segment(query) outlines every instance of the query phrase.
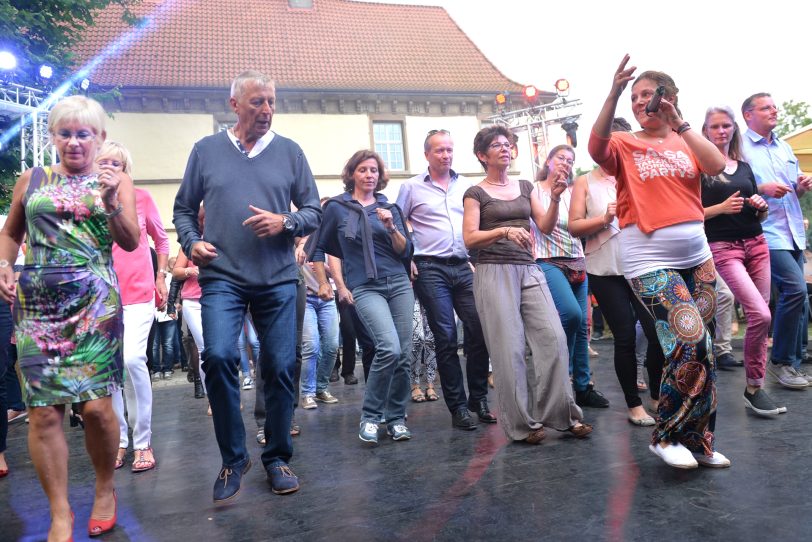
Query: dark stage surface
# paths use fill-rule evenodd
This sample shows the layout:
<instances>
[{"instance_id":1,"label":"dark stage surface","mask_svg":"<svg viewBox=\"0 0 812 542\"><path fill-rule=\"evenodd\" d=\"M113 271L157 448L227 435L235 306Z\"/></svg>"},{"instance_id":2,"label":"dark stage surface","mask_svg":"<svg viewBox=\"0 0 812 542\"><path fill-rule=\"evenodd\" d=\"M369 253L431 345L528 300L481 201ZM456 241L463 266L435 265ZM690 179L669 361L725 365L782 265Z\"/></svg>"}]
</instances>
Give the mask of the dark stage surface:
<instances>
[{"instance_id":1,"label":"dark stage surface","mask_svg":"<svg viewBox=\"0 0 812 542\"><path fill-rule=\"evenodd\" d=\"M808 472L812 461L812 389L790 392L770 382L766 389L790 410L776 419L760 419L746 412L743 403L744 369L720 372L716 447L733 461L731 469L682 471L668 467L647 449L651 429L630 426L611 362L611 340L592 343L602 356L592 359L596 383L613 404L606 410L587 409L585 419L596 427L591 437L580 441L551 431L542 445L508 444L499 426L481 426L471 433L453 429L443 401L410 405L408 424L414 435L410 442L392 442L381 431L379 448L364 448L357 435L363 385L330 384L341 403L295 413L303 433L294 439L295 453L291 466L300 479L301 491L288 496L273 496L265 479L251 411L254 391L243 391L247 437L254 463L234 504L215 508L210 491L221 465L205 400L195 400L182 372L171 382L156 384L152 441L159 466L152 472L131 474L132 451L116 477L119 507L118 526L101 540L121 541L394 540L769 540L812 540L812 510ZM0 481L0 541L44 540L48 522L48 506L27 453L25 423L11 426L7 456L12 474ZM80 430L66 428L71 452L70 477L71 504L76 514L75 540L85 540L93 490L92 474Z\"/></svg>"}]
</instances>

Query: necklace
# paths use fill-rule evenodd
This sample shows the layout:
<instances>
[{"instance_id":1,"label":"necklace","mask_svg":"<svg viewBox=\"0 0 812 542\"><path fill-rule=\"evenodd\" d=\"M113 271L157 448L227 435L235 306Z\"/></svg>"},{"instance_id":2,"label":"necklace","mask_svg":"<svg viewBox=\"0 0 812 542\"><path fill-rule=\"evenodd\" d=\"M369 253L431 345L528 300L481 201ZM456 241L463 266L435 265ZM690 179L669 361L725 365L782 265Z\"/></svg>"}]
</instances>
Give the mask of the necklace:
<instances>
[{"instance_id":1,"label":"necklace","mask_svg":"<svg viewBox=\"0 0 812 542\"><path fill-rule=\"evenodd\" d=\"M487 177L483 180L487 183L496 186L504 187L508 185L509 183L509 179L507 182L503 183L496 182L489 180Z\"/></svg>"}]
</instances>

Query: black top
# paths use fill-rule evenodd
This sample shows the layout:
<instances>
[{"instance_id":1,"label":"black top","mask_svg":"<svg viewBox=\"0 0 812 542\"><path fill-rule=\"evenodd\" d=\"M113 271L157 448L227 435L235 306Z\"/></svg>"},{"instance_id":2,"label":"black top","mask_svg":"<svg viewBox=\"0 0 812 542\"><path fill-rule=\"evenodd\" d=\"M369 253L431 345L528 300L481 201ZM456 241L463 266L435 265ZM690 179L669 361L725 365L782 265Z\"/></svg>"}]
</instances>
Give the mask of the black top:
<instances>
[{"instance_id":1,"label":"black top","mask_svg":"<svg viewBox=\"0 0 812 542\"><path fill-rule=\"evenodd\" d=\"M736 214L721 214L706 220L704 225L708 242L723 241L733 241L752 238L762 234L762 228L755 209L746 201L740 213ZM758 193L755 179L752 169L746 162L738 161L738 166L735 172L731 174L722 173L717 176L711 177L711 183L703 182L701 196L703 208L721 203L738 190L741 197L748 198Z\"/></svg>"},{"instance_id":2,"label":"black top","mask_svg":"<svg viewBox=\"0 0 812 542\"><path fill-rule=\"evenodd\" d=\"M397 205L390 204L383 193L375 193L376 202L364 207L346 192L329 200L324 207L323 221L318 231L309 237L306 247L309 261L325 261L324 253L343 259L342 270L347 287L352 290L370 281L397 275L406 275L413 249L410 235L405 227L401 211ZM406 239L406 248L403 254L395 253L391 237L378 217L377 208L389 209L392 213L394 225Z\"/></svg>"}]
</instances>

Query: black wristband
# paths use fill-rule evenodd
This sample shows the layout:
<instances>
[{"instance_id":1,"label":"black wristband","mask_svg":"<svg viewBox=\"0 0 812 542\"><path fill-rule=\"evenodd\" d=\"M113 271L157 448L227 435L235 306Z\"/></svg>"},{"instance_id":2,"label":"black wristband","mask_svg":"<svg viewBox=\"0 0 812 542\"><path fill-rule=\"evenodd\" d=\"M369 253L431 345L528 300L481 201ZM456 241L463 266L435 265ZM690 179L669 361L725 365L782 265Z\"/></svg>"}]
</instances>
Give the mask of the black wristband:
<instances>
[{"instance_id":1,"label":"black wristband","mask_svg":"<svg viewBox=\"0 0 812 542\"><path fill-rule=\"evenodd\" d=\"M684 122L676 131L677 135L681 135L685 132L691 129L691 127L689 123L688 122Z\"/></svg>"}]
</instances>

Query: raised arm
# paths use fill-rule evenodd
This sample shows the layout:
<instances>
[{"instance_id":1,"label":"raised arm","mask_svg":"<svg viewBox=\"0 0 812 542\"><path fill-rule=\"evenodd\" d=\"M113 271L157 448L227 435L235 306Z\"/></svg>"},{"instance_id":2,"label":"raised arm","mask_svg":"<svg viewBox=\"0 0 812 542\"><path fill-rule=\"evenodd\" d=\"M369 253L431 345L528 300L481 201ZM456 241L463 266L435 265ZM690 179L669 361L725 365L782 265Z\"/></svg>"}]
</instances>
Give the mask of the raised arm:
<instances>
[{"instance_id":1,"label":"raised arm","mask_svg":"<svg viewBox=\"0 0 812 542\"><path fill-rule=\"evenodd\" d=\"M633 80L633 74L636 69L636 66L626 67L630 58L628 54L626 54L614 74L611 89L593 126L588 145L589 154L598 164L602 165L610 159L609 146L611 127L615 114L618 102L629 81Z\"/></svg>"}]
</instances>

